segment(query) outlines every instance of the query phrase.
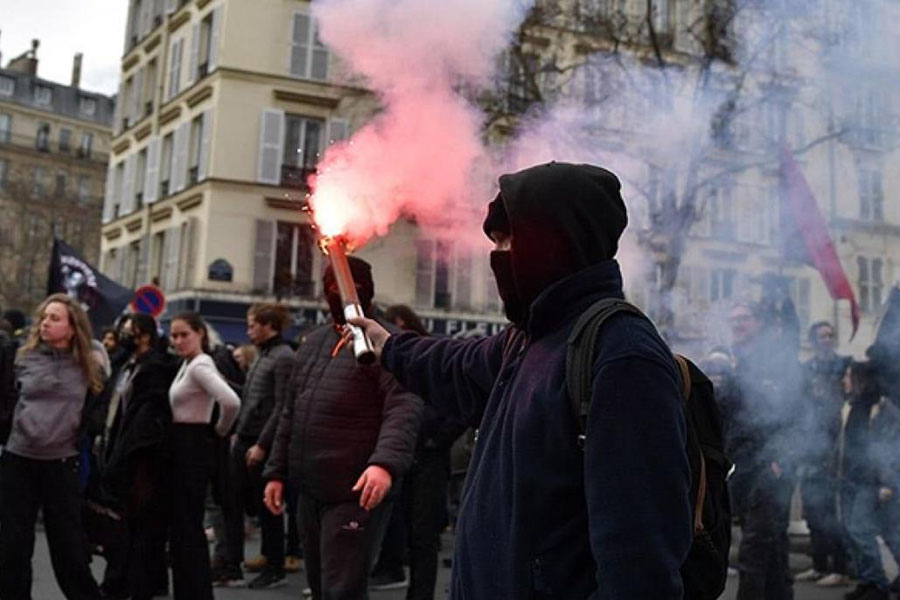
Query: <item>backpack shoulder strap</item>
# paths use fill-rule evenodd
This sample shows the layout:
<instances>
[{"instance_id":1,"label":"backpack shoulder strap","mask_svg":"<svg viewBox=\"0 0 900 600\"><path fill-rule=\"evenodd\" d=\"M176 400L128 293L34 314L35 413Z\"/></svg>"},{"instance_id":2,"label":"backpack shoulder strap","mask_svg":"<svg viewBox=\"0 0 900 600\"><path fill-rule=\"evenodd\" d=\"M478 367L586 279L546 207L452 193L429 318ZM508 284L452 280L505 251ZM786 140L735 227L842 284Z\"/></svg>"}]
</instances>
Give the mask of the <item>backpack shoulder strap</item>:
<instances>
[{"instance_id":1,"label":"backpack shoulder strap","mask_svg":"<svg viewBox=\"0 0 900 600\"><path fill-rule=\"evenodd\" d=\"M617 312L626 311L647 318L639 309L625 300L614 298L606 298L598 301L585 310L575 323L567 341L566 370L566 386L579 429L579 445L583 445L590 402L593 373L592 368L595 356L594 352L601 327L606 320Z\"/></svg>"},{"instance_id":2,"label":"backpack shoulder strap","mask_svg":"<svg viewBox=\"0 0 900 600\"><path fill-rule=\"evenodd\" d=\"M705 502L707 481L706 472L706 461L704 455L704 449L700 442L695 428L689 423L688 428L689 443L693 443L698 450L700 473L698 480L697 492L694 501L694 534L697 535L704 530L703 519L703 507ZM691 390L693 384L688 361L683 355L675 354L674 357L682 375L683 397L686 419L692 419L692 414L688 404L691 396Z\"/></svg>"}]
</instances>

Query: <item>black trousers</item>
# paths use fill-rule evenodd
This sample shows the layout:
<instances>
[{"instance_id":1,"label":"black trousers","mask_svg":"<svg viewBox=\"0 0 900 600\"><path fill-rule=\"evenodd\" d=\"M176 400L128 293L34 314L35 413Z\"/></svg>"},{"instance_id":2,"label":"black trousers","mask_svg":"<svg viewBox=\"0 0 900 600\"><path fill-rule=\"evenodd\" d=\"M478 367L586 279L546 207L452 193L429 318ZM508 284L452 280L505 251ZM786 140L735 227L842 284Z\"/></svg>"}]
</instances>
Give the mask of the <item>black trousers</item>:
<instances>
[{"instance_id":1,"label":"black trousers","mask_svg":"<svg viewBox=\"0 0 900 600\"><path fill-rule=\"evenodd\" d=\"M770 472L764 471L755 476L755 482L739 512L742 530L742 535L738 551L739 584L736 600L793 600L792 578L789 567L789 543L787 534L791 496L793 489L793 480L785 477L777 478Z\"/></svg>"},{"instance_id":2,"label":"black trousers","mask_svg":"<svg viewBox=\"0 0 900 600\"><path fill-rule=\"evenodd\" d=\"M76 457L60 460L36 460L23 457L4 451L0 460L0 483L4 491L0 495L0 597L4 600L31 600L31 559L34 547L37 510L42 509L53 570L58 584L68 600L100 600L100 591L90 571L90 553L82 522L82 500L78 476L78 461Z\"/></svg>"},{"instance_id":3,"label":"black trousers","mask_svg":"<svg viewBox=\"0 0 900 600\"><path fill-rule=\"evenodd\" d=\"M170 541L174 598L188 600L213 600L209 551L204 529L205 500L214 460L214 447L213 432L208 424L174 424L172 428L172 471Z\"/></svg>"},{"instance_id":4,"label":"black trousers","mask_svg":"<svg viewBox=\"0 0 900 600\"><path fill-rule=\"evenodd\" d=\"M832 478L822 472L813 476L804 477L801 484L804 515L810 530L811 553L815 570L821 573L832 573L847 574L847 559L844 544L845 535L837 513L837 488Z\"/></svg>"},{"instance_id":5,"label":"black trousers","mask_svg":"<svg viewBox=\"0 0 900 600\"><path fill-rule=\"evenodd\" d=\"M445 520L450 463L449 450L419 450L416 455L414 462L402 485L400 510L394 510L381 548L381 552L376 569L391 572L402 572L404 549L409 548L410 583L407 593L407 600L433 600L437 576L440 545L440 533Z\"/></svg>"},{"instance_id":6,"label":"black trousers","mask_svg":"<svg viewBox=\"0 0 900 600\"><path fill-rule=\"evenodd\" d=\"M253 445L252 441L239 439L232 448L229 472L229 485L233 493L222 503L225 520L226 554L226 563L232 567L239 566L244 559L244 514L257 515L259 519L261 539L261 553L266 557L269 568L282 569L285 555L285 532L283 515L274 515L262 504L265 482L261 477L262 464L249 468L246 463L245 453Z\"/></svg>"},{"instance_id":7,"label":"black trousers","mask_svg":"<svg viewBox=\"0 0 900 600\"><path fill-rule=\"evenodd\" d=\"M306 563L308 581L314 600L359 600L368 598L368 575L380 548L381 540L390 517L391 503L388 499L370 512L361 508L357 501L334 504L323 503L301 492L299 496L299 522Z\"/></svg>"}]
</instances>

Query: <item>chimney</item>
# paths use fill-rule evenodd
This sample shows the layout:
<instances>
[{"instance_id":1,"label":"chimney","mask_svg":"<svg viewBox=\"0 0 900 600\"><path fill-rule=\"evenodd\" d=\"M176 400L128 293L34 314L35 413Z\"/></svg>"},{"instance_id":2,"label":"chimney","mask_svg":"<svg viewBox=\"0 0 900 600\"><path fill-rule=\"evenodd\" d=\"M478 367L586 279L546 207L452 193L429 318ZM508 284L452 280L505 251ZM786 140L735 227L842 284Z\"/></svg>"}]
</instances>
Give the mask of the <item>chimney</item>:
<instances>
[{"instance_id":1,"label":"chimney","mask_svg":"<svg viewBox=\"0 0 900 600\"><path fill-rule=\"evenodd\" d=\"M13 71L26 74L33 76L37 75L38 60L37 57L37 50L39 46L39 40L35 39L32 42L32 49L10 60L6 68Z\"/></svg>"},{"instance_id":2,"label":"chimney","mask_svg":"<svg viewBox=\"0 0 900 600\"><path fill-rule=\"evenodd\" d=\"M79 88L81 75L83 54L79 52L74 55L71 78L71 87L75 88Z\"/></svg>"}]
</instances>

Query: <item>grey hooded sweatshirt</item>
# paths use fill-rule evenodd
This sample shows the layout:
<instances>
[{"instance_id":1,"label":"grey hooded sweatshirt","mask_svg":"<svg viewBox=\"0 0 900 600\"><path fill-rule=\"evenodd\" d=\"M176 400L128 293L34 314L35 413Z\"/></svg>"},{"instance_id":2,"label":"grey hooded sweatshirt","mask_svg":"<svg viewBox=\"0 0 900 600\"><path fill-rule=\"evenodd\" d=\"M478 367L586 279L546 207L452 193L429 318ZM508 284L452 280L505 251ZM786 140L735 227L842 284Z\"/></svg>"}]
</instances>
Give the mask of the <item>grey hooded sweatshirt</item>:
<instances>
[{"instance_id":1,"label":"grey hooded sweatshirt","mask_svg":"<svg viewBox=\"0 0 900 600\"><path fill-rule=\"evenodd\" d=\"M77 443L83 408L88 388L88 380L71 352L54 349L43 344L33 350L19 356L16 362L16 378L19 395L13 418L12 430L4 451L28 458L43 460L57 460L78 455Z\"/></svg>"}]
</instances>

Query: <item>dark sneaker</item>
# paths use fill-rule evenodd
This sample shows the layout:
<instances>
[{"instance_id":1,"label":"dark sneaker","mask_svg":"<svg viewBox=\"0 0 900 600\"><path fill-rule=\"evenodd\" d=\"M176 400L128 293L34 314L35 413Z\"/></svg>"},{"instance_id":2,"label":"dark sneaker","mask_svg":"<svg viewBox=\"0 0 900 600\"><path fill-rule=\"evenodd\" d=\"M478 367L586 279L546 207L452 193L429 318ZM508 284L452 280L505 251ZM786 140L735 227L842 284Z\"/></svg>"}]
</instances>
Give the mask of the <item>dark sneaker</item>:
<instances>
[{"instance_id":1,"label":"dark sneaker","mask_svg":"<svg viewBox=\"0 0 900 600\"><path fill-rule=\"evenodd\" d=\"M376 591L383 591L399 589L408 587L408 581L404 572L401 568L399 571L381 571L377 572L370 577L369 589Z\"/></svg>"},{"instance_id":2,"label":"dark sneaker","mask_svg":"<svg viewBox=\"0 0 900 600\"><path fill-rule=\"evenodd\" d=\"M262 589L268 589L283 586L287 584L286 576L283 570L276 570L266 569L259 575L249 583L248 588L257 590Z\"/></svg>"}]
</instances>

